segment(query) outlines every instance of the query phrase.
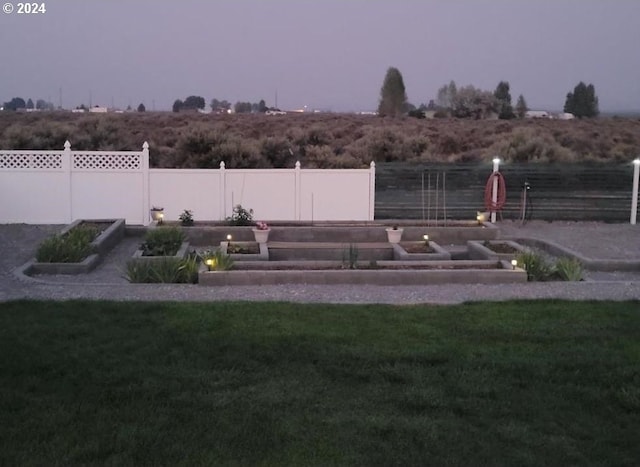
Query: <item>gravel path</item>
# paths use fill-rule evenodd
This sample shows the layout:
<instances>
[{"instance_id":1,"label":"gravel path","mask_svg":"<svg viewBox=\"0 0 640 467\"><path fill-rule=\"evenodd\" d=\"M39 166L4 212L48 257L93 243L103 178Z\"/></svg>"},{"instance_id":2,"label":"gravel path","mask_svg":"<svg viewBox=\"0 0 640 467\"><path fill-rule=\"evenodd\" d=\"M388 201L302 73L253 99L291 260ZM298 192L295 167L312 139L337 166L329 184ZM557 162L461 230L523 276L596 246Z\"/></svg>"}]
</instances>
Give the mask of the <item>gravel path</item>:
<instances>
[{"instance_id":1,"label":"gravel path","mask_svg":"<svg viewBox=\"0 0 640 467\"><path fill-rule=\"evenodd\" d=\"M86 299L188 301L277 301L334 303L447 304L471 301L554 298L577 300L640 300L640 272L614 272L610 273L590 272L585 282L572 283L562 282L492 285L470 284L458 285L402 286L385 287L361 285L295 285L240 287L204 287L196 285L148 285L130 284L124 279L122 268L139 243L139 238L127 238L114 249L103 264L90 274L78 276L40 276L33 278L18 278L13 271L33 257L36 247L42 239L60 230L63 226L40 226L12 224L0 226L0 300L29 299ZM640 260L640 227L621 224L546 222L534 221L521 226L517 223L503 222L499 224L502 237L530 237L552 241L595 259L627 259Z\"/></svg>"}]
</instances>

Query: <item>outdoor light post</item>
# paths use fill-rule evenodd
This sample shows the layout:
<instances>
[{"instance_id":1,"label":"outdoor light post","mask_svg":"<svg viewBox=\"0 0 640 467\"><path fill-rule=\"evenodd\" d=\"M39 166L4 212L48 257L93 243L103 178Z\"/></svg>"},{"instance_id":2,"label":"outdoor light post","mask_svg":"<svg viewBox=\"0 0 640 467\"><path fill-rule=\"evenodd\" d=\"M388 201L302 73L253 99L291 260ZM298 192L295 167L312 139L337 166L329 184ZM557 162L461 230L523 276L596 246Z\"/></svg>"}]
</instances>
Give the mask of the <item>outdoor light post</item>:
<instances>
[{"instance_id":1,"label":"outdoor light post","mask_svg":"<svg viewBox=\"0 0 640 467\"><path fill-rule=\"evenodd\" d=\"M494 209L491 213L491 223L496 223L496 213L495 206L497 206L498 190L498 181L496 177L493 178L492 195L492 202ZM493 174L498 173L500 164L500 159L496 157L493 160Z\"/></svg>"},{"instance_id":2,"label":"outdoor light post","mask_svg":"<svg viewBox=\"0 0 640 467\"><path fill-rule=\"evenodd\" d=\"M634 168L633 182L632 195L632 203L630 221L630 225L635 225L637 216L638 195L638 191L640 168L640 158L636 158L633 162Z\"/></svg>"}]
</instances>

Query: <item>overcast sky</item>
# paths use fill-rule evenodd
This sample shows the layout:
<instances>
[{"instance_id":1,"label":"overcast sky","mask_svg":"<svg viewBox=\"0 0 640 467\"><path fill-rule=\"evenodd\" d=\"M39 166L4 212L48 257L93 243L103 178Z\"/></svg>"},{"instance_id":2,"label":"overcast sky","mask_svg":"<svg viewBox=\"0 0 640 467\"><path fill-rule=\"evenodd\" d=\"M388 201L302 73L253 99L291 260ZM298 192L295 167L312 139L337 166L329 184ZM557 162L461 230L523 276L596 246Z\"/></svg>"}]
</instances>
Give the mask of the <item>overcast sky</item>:
<instances>
[{"instance_id":1,"label":"overcast sky","mask_svg":"<svg viewBox=\"0 0 640 467\"><path fill-rule=\"evenodd\" d=\"M212 98L258 102L261 98L272 106L277 92L279 108L288 109L307 107L339 111L375 109L387 67L396 66L403 75L409 101L417 105L435 97L439 87L453 79L460 86L469 84L492 91L501 79L510 82L513 101L522 93L532 109L561 110L566 95L580 81L594 84L602 110L640 110L640 0L149 0L46 0L46 14L17 14L17 1L10 0L15 8L13 14L0 13L0 102L16 97L50 100L58 106L61 92L63 107L93 104L136 107L141 102L158 110L169 109L175 99L199 94L209 103Z\"/></svg>"}]
</instances>

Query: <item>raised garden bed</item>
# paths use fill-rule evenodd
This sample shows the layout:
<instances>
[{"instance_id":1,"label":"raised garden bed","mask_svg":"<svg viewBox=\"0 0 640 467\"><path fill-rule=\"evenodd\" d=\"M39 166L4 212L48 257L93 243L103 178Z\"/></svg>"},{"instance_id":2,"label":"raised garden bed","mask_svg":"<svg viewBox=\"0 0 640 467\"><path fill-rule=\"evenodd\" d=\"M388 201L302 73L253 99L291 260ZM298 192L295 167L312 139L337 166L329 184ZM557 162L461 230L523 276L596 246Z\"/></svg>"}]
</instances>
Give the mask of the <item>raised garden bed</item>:
<instances>
[{"instance_id":1,"label":"raised garden bed","mask_svg":"<svg viewBox=\"0 0 640 467\"><path fill-rule=\"evenodd\" d=\"M389 285L425 285L455 283L479 283L483 284L522 283L527 281L526 271L518 268L514 270L509 263L502 261L426 261L419 264L415 261L379 261L373 269L359 269L362 264L358 263L358 269L344 269L341 263L320 261L316 262L293 262L299 265L272 262L237 264L234 271L204 271L199 274L199 284L205 286L246 285L305 284L369 284L382 286Z\"/></svg>"},{"instance_id":2,"label":"raised garden bed","mask_svg":"<svg viewBox=\"0 0 640 467\"><path fill-rule=\"evenodd\" d=\"M143 250L139 249L135 251L132 257L137 260L158 261L167 258L175 258L182 259L186 257L188 253L189 247L189 242L182 242L180 247L174 255L145 255Z\"/></svg>"},{"instance_id":3,"label":"raised garden bed","mask_svg":"<svg viewBox=\"0 0 640 467\"><path fill-rule=\"evenodd\" d=\"M25 275L42 274L66 274L70 275L79 274L85 274L93 270L103 259L108 252L123 239L125 232L125 219L111 219L87 220L81 219L75 221L64 228L59 235L66 235L75 228L81 225L86 225L94 227L99 230L99 234L90 242L90 249L91 253L80 262L38 262L35 258L23 266L22 271Z\"/></svg>"},{"instance_id":4,"label":"raised garden bed","mask_svg":"<svg viewBox=\"0 0 640 467\"><path fill-rule=\"evenodd\" d=\"M397 244L393 244L394 255L394 259L401 261L439 260L451 260L451 254L435 242L430 240L428 245L428 247L424 241L414 242L401 242Z\"/></svg>"},{"instance_id":5,"label":"raised garden bed","mask_svg":"<svg viewBox=\"0 0 640 467\"><path fill-rule=\"evenodd\" d=\"M235 261L269 261L269 252L267 244L254 242L232 242L224 241L220 243L220 250L223 254L227 254Z\"/></svg>"},{"instance_id":6,"label":"raised garden bed","mask_svg":"<svg viewBox=\"0 0 640 467\"><path fill-rule=\"evenodd\" d=\"M527 248L513 241L507 240L492 240L483 242L474 240L467 242L468 255L470 259L480 259L503 260L509 261L514 258L519 254L528 250Z\"/></svg>"}]
</instances>

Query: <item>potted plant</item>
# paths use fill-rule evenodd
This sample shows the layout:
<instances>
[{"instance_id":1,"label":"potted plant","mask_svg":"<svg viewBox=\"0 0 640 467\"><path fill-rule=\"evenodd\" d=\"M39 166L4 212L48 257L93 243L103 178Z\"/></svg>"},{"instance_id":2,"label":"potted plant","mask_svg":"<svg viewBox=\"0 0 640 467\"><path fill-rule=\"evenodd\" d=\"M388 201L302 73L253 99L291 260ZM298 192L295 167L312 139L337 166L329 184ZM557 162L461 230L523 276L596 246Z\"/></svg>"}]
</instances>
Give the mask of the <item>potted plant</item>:
<instances>
[{"instance_id":1,"label":"potted plant","mask_svg":"<svg viewBox=\"0 0 640 467\"><path fill-rule=\"evenodd\" d=\"M193 226L194 223L193 212L190 210L185 209L181 215L179 216L179 220L182 226Z\"/></svg>"},{"instance_id":2,"label":"potted plant","mask_svg":"<svg viewBox=\"0 0 640 467\"><path fill-rule=\"evenodd\" d=\"M152 221L156 221L160 224L162 223L164 218L163 207L158 207L154 206L150 209L150 213Z\"/></svg>"},{"instance_id":3,"label":"potted plant","mask_svg":"<svg viewBox=\"0 0 640 467\"><path fill-rule=\"evenodd\" d=\"M256 223L256 227L252 229L255 239L256 243L267 243L270 229L267 223L260 221Z\"/></svg>"},{"instance_id":4,"label":"potted plant","mask_svg":"<svg viewBox=\"0 0 640 467\"><path fill-rule=\"evenodd\" d=\"M399 243L401 239L403 231L403 229L397 227L399 226L395 225L391 228L387 228L386 230L388 238L389 243Z\"/></svg>"}]
</instances>

